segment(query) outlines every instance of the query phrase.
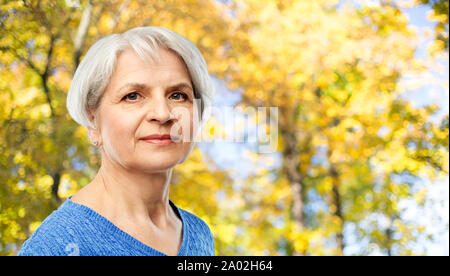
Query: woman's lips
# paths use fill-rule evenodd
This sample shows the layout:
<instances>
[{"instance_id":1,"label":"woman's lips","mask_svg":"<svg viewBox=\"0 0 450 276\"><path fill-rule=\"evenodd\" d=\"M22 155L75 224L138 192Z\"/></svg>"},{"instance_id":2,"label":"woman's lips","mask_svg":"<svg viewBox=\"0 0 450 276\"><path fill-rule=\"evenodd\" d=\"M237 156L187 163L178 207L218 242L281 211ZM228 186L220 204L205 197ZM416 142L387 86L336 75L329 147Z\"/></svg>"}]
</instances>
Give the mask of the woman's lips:
<instances>
[{"instance_id":1,"label":"woman's lips","mask_svg":"<svg viewBox=\"0 0 450 276\"><path fill-rule=\"evenodd\" d=\"M161 135L157 134L152 134L154 135L151 135L141 138L141 140L147 143L155 144L160 145L167 145L172 144L181 140L181 138L180 136L172 137L168 134Z\"/></svg>"},{"instance_id":2,"label":"woman's lips","mask_svg":"<svg viewBox=\"0 0 450 276\"><path fill-rule=\"evenodd\" d=\"M175 142L170 139L146 139L141 141L152 144L161 145L167 145L172 144Z\"/></svg>"}]
</instances>

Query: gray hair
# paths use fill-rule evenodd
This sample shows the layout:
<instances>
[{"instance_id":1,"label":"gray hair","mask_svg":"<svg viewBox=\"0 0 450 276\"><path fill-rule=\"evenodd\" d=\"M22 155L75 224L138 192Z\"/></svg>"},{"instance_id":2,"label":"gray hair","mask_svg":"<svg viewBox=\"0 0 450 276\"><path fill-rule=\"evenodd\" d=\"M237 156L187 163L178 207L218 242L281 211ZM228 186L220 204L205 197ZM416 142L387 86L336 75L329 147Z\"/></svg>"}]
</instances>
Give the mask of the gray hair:
<instances>
[{"instance_id":1,"label":"gray hair","mask_svg":"<svg viewBox=\"0 0 450 276\"><path fill-rule=\"evenodd\" d=\"M97 109L102 95L109 82L115 66L119 53L128 48L133 49L143 60L147 60L149 56L155 59L157 50L161 47L174 51L182 58L186 65L193 84L195 98L201 99L201 107L200 116L201 120L200 127L204 124L210 115L212 103L214 99L215 92L213 83L208 71L206 63L200 52L192 42L180 35L170 30L160 27L150 27L140 27L132 29L120 34L111 34L97 41L88 51L75 72L67 97L67 108L72 118L79 124L85 127L95 128L89 117L89 112Z\"/></svg>"}]
</instances>

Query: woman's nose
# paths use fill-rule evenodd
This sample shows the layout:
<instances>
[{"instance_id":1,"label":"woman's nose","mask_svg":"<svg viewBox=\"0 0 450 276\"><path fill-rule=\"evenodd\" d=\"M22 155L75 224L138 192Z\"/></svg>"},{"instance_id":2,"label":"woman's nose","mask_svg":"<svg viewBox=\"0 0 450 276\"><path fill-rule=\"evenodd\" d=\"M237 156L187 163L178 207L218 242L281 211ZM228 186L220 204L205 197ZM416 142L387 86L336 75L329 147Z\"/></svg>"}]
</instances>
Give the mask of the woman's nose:
<instances>
[{"instance_id":1,"label":"woman's nose","mask_svg":"<svg viewBox=\"0 0 450 276\"><path fill-rule=\"evenodd\" d=\"M150 100L150 104L148 105L147 118L148 121L157 121L162 124L166 123L170 120L174 119L170 111L168 103L164 96L158 96Z\"/></svg>"}]
</instances>

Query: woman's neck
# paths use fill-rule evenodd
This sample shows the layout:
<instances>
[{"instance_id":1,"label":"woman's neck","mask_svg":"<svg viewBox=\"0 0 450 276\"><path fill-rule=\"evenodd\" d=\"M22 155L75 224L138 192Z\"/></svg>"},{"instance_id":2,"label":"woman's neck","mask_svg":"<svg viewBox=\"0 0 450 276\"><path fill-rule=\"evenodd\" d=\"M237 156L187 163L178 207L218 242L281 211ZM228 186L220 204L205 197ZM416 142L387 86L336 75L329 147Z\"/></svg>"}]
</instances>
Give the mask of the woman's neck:
<instances>
[{"instance_id":1,"label":"woman's neck","mask_svg":"<svg viewBox=\"0 0 450 276\"><path fill-rule=\"evenodd\" d=\"M88 200L87 205L104 216L112 221L121 221L127 223L146 224L150 223L161 229L162 228L170 227L177 218L169 203L169 187L172 171L172 169L151 173L146 173L136 170L124 168L118 164L114 164L105 158L97 175L89 185L89 192L85 194L84 199Z\"/></svg>"}]
</instances>

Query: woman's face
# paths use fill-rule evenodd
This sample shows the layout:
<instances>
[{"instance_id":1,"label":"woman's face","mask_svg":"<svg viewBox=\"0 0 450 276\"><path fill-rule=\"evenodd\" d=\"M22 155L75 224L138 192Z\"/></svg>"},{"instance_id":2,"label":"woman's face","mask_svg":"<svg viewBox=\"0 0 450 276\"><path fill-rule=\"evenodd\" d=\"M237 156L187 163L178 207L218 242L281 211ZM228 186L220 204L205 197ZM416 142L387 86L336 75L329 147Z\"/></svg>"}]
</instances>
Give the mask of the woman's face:
<instances>
[{"instance_id":1,"label":"woman's face","mask_svg":"<svg viewBox=\"0 0 450 276\"><path fill-rule=\"evenodd\" d=\"M127 49L119 54L115 69L98 108L96 117L97 130L89 129L91 140L99 141L105 158L118 163L128 169L139 170L147 172L163 171L185 161L193 147L193 120L194 92L188 71L182 59L172 51L159 49L159 60L150 63L143 60L131 49ZM142 138L155 134L171 134L183 140L171 143L153 143Z\"/></svg>"}]
</instances>

